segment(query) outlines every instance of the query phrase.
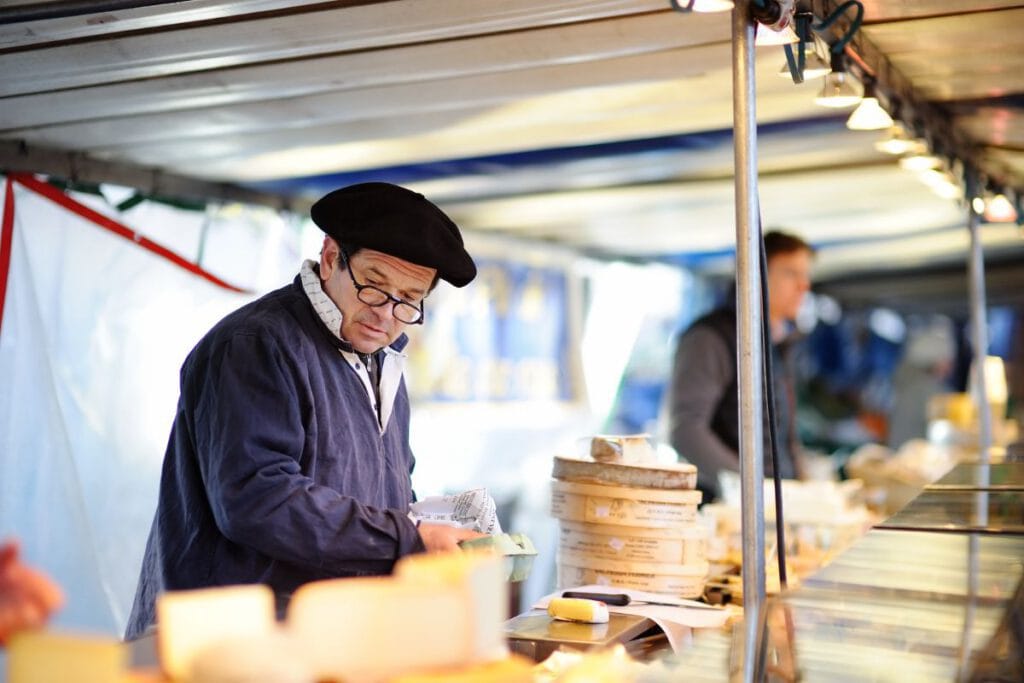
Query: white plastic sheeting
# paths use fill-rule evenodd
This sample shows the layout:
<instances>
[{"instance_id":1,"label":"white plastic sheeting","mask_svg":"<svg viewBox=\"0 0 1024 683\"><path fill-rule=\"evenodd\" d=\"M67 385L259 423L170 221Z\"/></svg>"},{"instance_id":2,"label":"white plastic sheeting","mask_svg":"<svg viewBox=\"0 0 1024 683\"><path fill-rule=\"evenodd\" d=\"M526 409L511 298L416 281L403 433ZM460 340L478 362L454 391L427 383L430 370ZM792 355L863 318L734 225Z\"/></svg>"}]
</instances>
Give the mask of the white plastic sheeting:
<instances>
[{"instance_id":1,"label":"white plastic sheeting","mask_svg":"<svg viewBox=\"0 0 1024 683\"><path fill-rule=\"evenodd\" d=\"M133 597L144 545L155 506L162 457L178 394L177 371L191 347L214 322L255 295L229 291L201 278L165 258L74 213L16 182L14 186L15 207L6 298L0 330L0 537L16 536L21 540L26 560L56 578L68 597L66 606L54 619L55 626L121 635ZM276 278L276 286L284 283L298 270L296 262L289 273Z\"/></svg>"}]
</instances>

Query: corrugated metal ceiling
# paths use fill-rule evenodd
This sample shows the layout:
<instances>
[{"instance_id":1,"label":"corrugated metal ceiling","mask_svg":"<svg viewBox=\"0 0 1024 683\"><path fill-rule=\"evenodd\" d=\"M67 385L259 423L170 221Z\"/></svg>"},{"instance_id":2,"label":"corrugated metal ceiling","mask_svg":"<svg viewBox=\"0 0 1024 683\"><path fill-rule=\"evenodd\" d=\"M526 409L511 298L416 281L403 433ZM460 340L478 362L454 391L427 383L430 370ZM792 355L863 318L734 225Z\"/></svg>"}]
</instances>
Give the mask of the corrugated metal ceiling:
<instances>
[{"instance_id":1,"label":"corrugated metal ceiling","mask_svg":"<svg viewBox=\"0 0 1024 683\"><path fill-rule=\"evenodd\" d=\"M241 184L262 192L307 196L348 180L378 177L406 182L444 203L468 230L537 238L597 252L663 257L717 251L732 244L730 23L728 14L679 14L664 0L543 2L536 0L404 0L400 2L321 2L192 0L156 3L95 2L83 13L84 2L0 2L0 166L125 181L137 168L138 185L156 181L172 189L168 176ZM886 101L948 151L960 153L1001 185L1024 188L1024 2L867 0L863 26L847 50L863 71L876 75ZM965 222L963 206L937 196L872 145L880 133L847 131L844 113L817 107L812 100L821 80L798 85L776 75L785 60L781 47L762 47L756 52L763 204L768 224L785 225L826 246L885 238L902 260L956 257L964 238L920 239L939 230L954 233ZM872 252L838 247L823 252L823 266L851 267ZM1017 250L1020 240L1014 227L991 226L985 236L992 249ZM822 19L840 3L831 0L798 3Z\"/></svg>"}]
</instances>

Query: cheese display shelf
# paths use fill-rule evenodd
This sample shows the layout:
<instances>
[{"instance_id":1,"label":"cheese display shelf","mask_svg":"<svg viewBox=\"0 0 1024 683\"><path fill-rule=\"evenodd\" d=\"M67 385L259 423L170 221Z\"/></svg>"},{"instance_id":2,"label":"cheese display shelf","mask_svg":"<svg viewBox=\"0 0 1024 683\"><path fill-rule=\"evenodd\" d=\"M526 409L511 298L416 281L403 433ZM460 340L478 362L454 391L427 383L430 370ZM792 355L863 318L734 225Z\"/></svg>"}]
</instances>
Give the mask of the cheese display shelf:
<instances>
[{"instance_id":1,"label":"cheese display shelf","mask_svg":"<svg viewBox=\"0 0 1024 683\"><path fill-rule=\"evenodd\" d=\"M964 463L955 467L945 475L933 483L926 486L925 490L930 491L953 490L1020 491L1024 491L1024 462L1006 462L987 465L983 465L979 463Z\"/></svg>"},{"instance_id":2,"label":"cheese display shelf","mask_svg":"<svg viewBox=\"0 0 1024 683\"><path fill-rule=\"evenodd\" d=\"M878 524L875 528L913 530L950 533L1013 534L1024 534L1024 495L1019 491L993 490L982 491L950 490L925 490L895 514Z\"/></svg>"}]
</instances>

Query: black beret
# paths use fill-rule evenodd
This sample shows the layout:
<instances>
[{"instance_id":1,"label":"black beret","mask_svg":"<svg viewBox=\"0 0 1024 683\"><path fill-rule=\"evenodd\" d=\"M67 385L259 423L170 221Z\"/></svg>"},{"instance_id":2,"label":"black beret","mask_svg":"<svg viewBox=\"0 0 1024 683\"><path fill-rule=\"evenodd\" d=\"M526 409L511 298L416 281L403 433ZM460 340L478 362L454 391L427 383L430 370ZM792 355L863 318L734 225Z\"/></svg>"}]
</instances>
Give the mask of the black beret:
<instances>
[{"instance_id":1,"label":"black beret","mask_svg":"<svg viewBox=\"0 0 1024 683\"><path fill-rule=\"evenodd\" d=\"M320 198L311 208L311 219L323 230L340 243L376 250L415 264L436 269L440 277L458 288L468 284L476 276L476 266L464 246L458 227L443 211L420 194L399 186L382 182L367 182L340 188Z\"/></svg>"}]
</instances>

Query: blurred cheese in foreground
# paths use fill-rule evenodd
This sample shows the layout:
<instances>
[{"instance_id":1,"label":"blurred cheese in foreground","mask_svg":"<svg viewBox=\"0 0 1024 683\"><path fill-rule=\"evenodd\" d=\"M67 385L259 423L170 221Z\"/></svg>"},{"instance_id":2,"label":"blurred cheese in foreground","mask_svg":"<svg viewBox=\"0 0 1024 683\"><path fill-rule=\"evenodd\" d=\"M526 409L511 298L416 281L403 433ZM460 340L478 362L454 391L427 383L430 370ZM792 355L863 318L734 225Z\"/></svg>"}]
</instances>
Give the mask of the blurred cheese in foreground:
<instances>
[{"instance_id":1,"label":"blurred cheese in foreground","mask_svg":"<svg viewBox=\"0 0 1024 683\"><path fill-rule=\"evenodd\" d=\"M122 643L116 639L104 637L49 633L42 631L28 631L16 634L9 643L8 656L9 683L121 683L127 680L127 652Z\"/></svg>"},{"instance_id":2,"label":"blurred cheese in foreground","mask_svg":"<svg viewBox=\"0 0 1024 683\"><path fill-rule=\"evenodd\" d=\"M465 552L411 555L397 562L393 577L349 578L314 582L300 587L290 602L287 620L288 628L305 650L305 658L319 679L354 681L378 681L417 671L474 664L506 658L507 652L502 628L508 603L502 558L492 553Z\"/></svg>"},{"instance_id":3,"label":"blurred cheese in foreground","mask_svg":"<svg viewBox=\"0 0 1024 683\"><path fill-rule=\"evenodd\" d=\"M191 660L186 683L314 683L315 679L308 666L302 659L300 649L290 636L282 629L261 636L235 637L218 640L198 651Z\"/></svg>"},{"instance_id":4,"label":"blurred cheese in foreground","mask_svg":"<svg viewBox=\"0 0 1024 683\"><path fill-rule=\"evenodd\" d=\"M197 653L219 641L232 638L253 638L265 636L276 629L273 592L265 585L245 585L167 592L157 598L157 647L162 670L170 679L181 680L185 678Z\"/></svg>"},{"instance_id":5,"label":"blurred cheese in foreground","mask_svg":"<svg viewBox=\"0 0 1024 683\"><path fill-rule=\"evenodd\" d=\"M390 680L389 683L531 683L535 681L534 672L535 662L525 657L513 654L499 661L457 668L445 668L427 672L402 675Z\"/></svg>"}]
</instances>

